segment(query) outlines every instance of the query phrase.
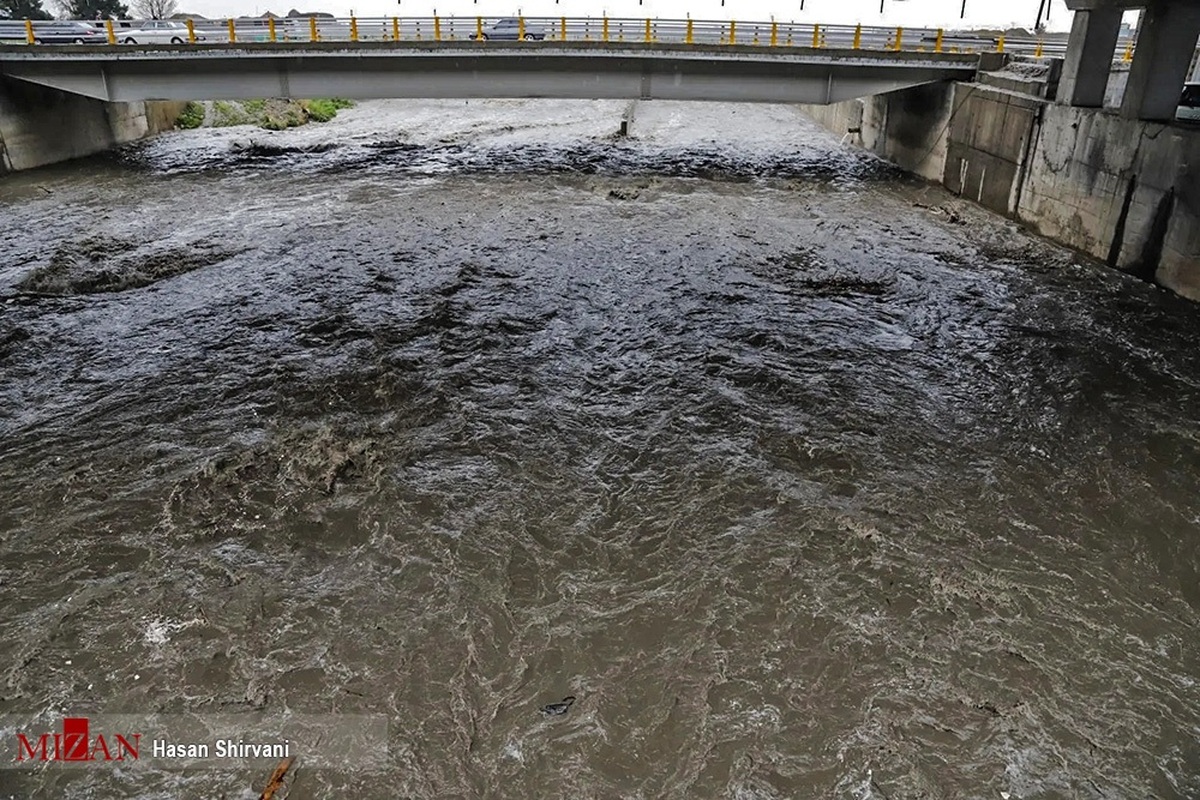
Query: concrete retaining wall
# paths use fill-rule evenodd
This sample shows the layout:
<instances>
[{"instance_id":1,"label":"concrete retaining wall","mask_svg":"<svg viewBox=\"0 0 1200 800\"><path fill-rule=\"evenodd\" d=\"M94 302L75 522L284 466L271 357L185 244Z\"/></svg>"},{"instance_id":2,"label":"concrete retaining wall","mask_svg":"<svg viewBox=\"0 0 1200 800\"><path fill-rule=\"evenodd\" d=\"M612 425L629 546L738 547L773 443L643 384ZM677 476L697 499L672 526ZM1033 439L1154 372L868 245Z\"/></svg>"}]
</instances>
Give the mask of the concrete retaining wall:
<instances>
[{"instance_id":1,"label":"concrete retaining wall","mask_svg":"<svg viewBox=\"0 0 1200 800\"><path fill-rule=\"evenodd\" d=\"M155 102L111 104L19 81L0 79L0 172L24 170L91 154L171 128L184 104Z\"/></svg>"},{"instance_id":2,"label":"concrete retaining wall","mask_svg":"<svg viewBox=\"0 0 1200 800\"><path fill-rule=\"evenodd\" d=\"M952 191L1026 223L1040 234L1200 301L1200 129L1124 119L1109 112L1056 105L1040 98L977 83L956 83L905 91L829 107L809 107L810 115L837 134L851 133L850 140L914 173L943 184ZM923 140L933 145L927 152L913 145L919 125L927 125Z\"/></svg>"}]
</instances>

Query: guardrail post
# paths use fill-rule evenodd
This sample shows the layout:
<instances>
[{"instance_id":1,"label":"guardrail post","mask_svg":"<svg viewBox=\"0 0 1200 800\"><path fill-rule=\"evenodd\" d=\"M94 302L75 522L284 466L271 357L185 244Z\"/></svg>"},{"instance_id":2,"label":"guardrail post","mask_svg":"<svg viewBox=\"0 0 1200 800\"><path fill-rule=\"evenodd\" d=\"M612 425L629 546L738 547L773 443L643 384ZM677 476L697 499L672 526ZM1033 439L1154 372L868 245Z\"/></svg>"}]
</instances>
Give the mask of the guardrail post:
<instances>
[{"instance_id":1,"label":"guardrail post","mask_svg":"<svg viewBox=\"0 0 1200 800\"><path fill-rule=\"evenodd\" d=\"M694 44L693 20L689 18L686 25L685 42L686 44L690 45Z\"/></svg>"},{"instance_id":2,"label":"guardrail post","mask_svg":"<svg viewBox=\"0 0 1200 800\"><path fill-rule=\"evenodd\" d=\"M27 40L27 44L31 45L35 44L36 39L35 38L32 22L30 19L25 19L25 31Z\"/></svg>"},{"instance_id":3,"label":"guardrail post","mask_svg":"<svg viewBox=\"0 0 1200 800\"><path fill-rule=\"evenodd\" d=\"M733 46L736 42L736 21L731 19L730 23L729 44Z\"/></svg>"},{"instance_id":4,"label":"guardrail post","mask_svg":"<svg viewBox=\"0 0 1200 800\"><path fill-rule=\"evenodd\" d=\"M392 25L393 41L399 41L401 36L400 31L399 22L397 17L392 17Z\"/></svg>"},{"instance_id":5,"label":"guardrail post","mask_svg":"<svg viewBox=\"0 0 1200 800\"><path fill-rule=\"evenodd\" d=\"M1134 45L1134 41L1131 39L1127 44L1123 56L1123 62L1127 63L1132 62L1135 48Z\"/></svg>"},{"instance_id":6,"label":"guardrail post","mask_svg":"<svg viewBox=\"0 0 1200 800\"><path fill-rule=\"evenodd\" d=\"M116 45L117 41L112 20L108 19L105 24L107 39L108 37L108 44L112 45Z\"/></svg>"},{"instance_id":7,"label":"guardrail post","mask_svg":"<svg viewBox=\"0 0 1200 800\"><path fill-rule=\"evenodd\" d=\"M997 41L997 47L996 52L1003 53L1005 49L1005 35L1001 33Z\"/></svg>"},{"instance_id":8,"label":"guardrail post","mask_svg":"<svg viewBox=\"0 0 1200 800\"><path fill-rule=\"evenodd\" d=\"M778 45L778 27L777 22L773 21L772 20L769 46L774 47Z\"/></svg>"},{"instance_id":9,"label":"guardrail post","mask_svg":"<svg viewBox=\"0 0 1200 800\"><path fill-rule=\"evenodd\" d=\"M812 48L820 48L820 28L819 24L814 24L813 28L812 39Z\"/></svg>"},{"instance_id":10,"label":"guardrail post","mask_svg":"<svg viewBox=\"0 0 1200 800\"><path fill-rule=\"evenodd\" d=\"M188 32L188 40L190 44L195 44L197 40L195 30L193 19L186 19L186 25Z\"/></svg>"},{"instance_id":11,"label":"guardrail post","mask_svg":"<svg viewBox=\"0 0 1200 800\"><path fill-rule=\"evenodd\" d=\"M483 41L483 28L482 17L478 16L476 17L475 34L475 41Z\"/></svg>"},{"instance_id":12,"label":"guardrail post","mask_svg":"<svg viewBox=\"0 0 1200 800\"><path fill-rule=\"evenodd\" d=\"M228 42L232 44L237 42L236 41L235 21L231 18L227 19L228 38Z\"/></svg>"},{"instance_id":13,"label":"guardrail post","mask_svg":"<svg viewBox=\"0 0 1200 800\"><path fill-rule=\"evenodd\" d=\"M319 40L319 33L316 18L314 17L309 17L310 29L310 41L315 42Z\"/></svg>"},{"instance_id":14,"label":"guardrail post","mask_svg":"<svg viewBox=\"0 0 1200 800\"><path fill-rule=\"evenodd\" d=\"M268 29L269 41L273 43L277 41L275 22L274 18L268 17Z\"/></svg>"},{"instance_id":15,"label":"guardrail post","mask_svg":"<svg viewBox=\"0 0 1200 800\"><path fill-rule=\"evenodd\" d=\"M523 16L518 16L518 40L524 40L525 36L525 22Z\"/></svg>"},{"instance_id":16,"label":"guardrail post","mask_svg":"<svg viewBox=\"0 0 1200 800\"><path fill-rule=\"evenodd\" d=\"M644 39L646 43L651 43L652 41L651 19L647 18L645 21L645 39Z\"/></svg>"},{"instance_id":17,"label":"guardrail post","mask_svg":"<svg viewBox=\"0 0 1200 800\"><path fill-rule=\"evenodd\" d=\"M861 48L862 32L862 25L858 24L856 27L853 42L853 49L857 50Z\"/></svg>"},{"instance_id":18,"label":"guardrail post","mask_svg":"<svg viewBox=\"0 0 1200 800\"><path fill-rule=\"evenodd\" d=\"M935 53L943 53L944 34L944 30L940 28L936 32L935 49Z\"/></svg>"},{"instance_id":19,"label":"guardrail post","mask_svg":"<svg viewBox=\"0 0 1200 800\"><path fill-rule=\"evenodd\" d=\"M602 22L602 41L607 42L609 41L609 27L608 20L607 16L604 16Z\"/></svg>"},{"instance_id":20,"label":"guardrail post","mask_svg":"<svg viewBox=\"0 0 1200 800\"><path fill-rule=\"evenodd\" d=\"M434 41L441 41L441 30L440 17L434 16L433 20L434 30Z\"/></svg>"},{"instance_id":21,"label":"guardrail post","mask_svg":"<svg viewBox=\"0 0 1200 800\"><path fill-rule=\"evenodd\" d=\"M896 30L895 39L895 45L894 47L895 51L902 51L903 33L903 27L898 26Z\"/></svg>"},{"instance_id":22,"label":"guardrail post","mask_svg":"<svg viewBox=\"0 0 1200 800\"><path fill-rule=\"evenodd\" d=\"M352 15L350 19L349 30L350 38L352 42L358 42L358 31L357 18Z\"/></svg>"},{"instance_id":23,"label":"guardrail post","mask_svg":"<svg viewBox=\"0 0 1200 800\"><path fill-rule=\"evenodd\" d=\"M566 41L567 37L567 28L566 17L564 16L560 18L560 41Z\"/></svg>"},{"instance_id":24,"label":"guardrail post","mask_svg":"<svg viewBox=\"0 0 1200 800\"><path fill-rule=\"evenodd\" d=\"M1043 54L1043 40L1039 37L1036 47L1034 56L1037 58L1041 58Z\"/></svg>"}]
</instances>

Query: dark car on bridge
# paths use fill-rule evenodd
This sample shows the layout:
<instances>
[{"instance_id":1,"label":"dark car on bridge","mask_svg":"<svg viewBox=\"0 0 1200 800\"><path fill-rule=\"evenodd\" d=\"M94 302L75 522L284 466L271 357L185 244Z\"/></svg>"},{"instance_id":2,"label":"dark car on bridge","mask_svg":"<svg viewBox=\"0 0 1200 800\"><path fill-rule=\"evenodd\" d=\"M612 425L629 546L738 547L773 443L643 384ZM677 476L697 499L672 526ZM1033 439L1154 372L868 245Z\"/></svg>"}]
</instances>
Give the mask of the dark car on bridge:
<instances>
[{"instance_id":1,"label":"dark car on bridge","mask_svg":"<svg viewBox=\"0 0 1200 800\"><path fill-rule=\"evenodd\" d=\"M107 35L84 23L67 21L34 21L33 26L35 44L103 44L107 42ZM15 42L26 43L27 39L24 20L0 20L0 42L7 43Z\"/></svg>"},{"instance_id":2,"label":"dark car on bridge","mask_svg":"<svg viewBox=\"0 0 1200 800\"><path fill-rule=\"evenodd\" d=\"M515 18L501 19L493 24L484 26L481 33L470 35L469 39L490 40L509 40L514 41L522 38L526 40L544 40L547 34L543 29L525 24L523 32L521 28L520 21Z\"/></svg>"}]
</instances>

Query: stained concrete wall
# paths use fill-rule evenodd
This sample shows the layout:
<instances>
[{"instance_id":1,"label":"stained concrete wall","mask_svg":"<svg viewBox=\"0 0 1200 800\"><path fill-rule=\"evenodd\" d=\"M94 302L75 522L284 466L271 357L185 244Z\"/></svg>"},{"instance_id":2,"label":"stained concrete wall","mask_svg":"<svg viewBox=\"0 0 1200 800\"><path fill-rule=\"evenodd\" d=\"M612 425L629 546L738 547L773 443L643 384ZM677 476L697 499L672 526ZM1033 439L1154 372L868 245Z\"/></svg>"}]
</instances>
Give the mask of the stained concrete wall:
<instances>
[{"instance_id":1,"label":"stained concrete wall","mask_svg":"<svg viewBox=\"0 0 1200 800\"><path fill-rule=\"evenodd\" d=\"M28 169L91 154L171 128L183 104L155 102L111 104L19 81L0 79L0 172Z\"/></svg>"},{"instance_id":2,"label":"stained concrete wall","mask_svg":"<svg viewBox=\"0 0 1200 800\"><path fill-rule=\"evenodd\" d=\"M977 83L945 83L934 89L925 86L920 97L909 97L911 91L808 110L822 124L863 147L984 206L1020 220L1045 236L1200 301L1200 128L1124 119L1110 112L1057 105L1036 97ZM924 139L940 142L927 153L912 148L913 126L930 123ZM944 121L929 110L936 107L946 112ZM931 101L932 91L943 93L943 102ZM892 138L900 130L903 140Z\"/></svg>"}]
</instances>

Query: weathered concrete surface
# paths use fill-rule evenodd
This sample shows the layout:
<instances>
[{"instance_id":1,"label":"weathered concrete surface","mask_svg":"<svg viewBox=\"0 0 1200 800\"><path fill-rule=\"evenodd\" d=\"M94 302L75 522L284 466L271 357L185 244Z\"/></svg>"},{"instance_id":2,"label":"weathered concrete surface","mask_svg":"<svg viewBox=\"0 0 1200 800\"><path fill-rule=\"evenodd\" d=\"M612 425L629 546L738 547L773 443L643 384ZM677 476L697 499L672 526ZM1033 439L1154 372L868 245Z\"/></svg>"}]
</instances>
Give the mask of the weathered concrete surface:
<instances>
[{"instance_id":1,"label":"weathered concrete surface","mask_svg":"<svg viewBox=\"0 0 1200 800\"><path fill-rule=\"evenodd\" d=\"M23 170L91 154L171 128L182 107L181 103L106 103L19 81L0 79L0 172Z\"/></svg>"},{"instance_id":2,"label":"weathered concrete surface","mask_svg":"<svg viewBox=\"0 0 1200 800\"><path fill-rule=\"evenodd\" d=\"M1111 112L1051 104L1040 98L977 83L959 83L940 86L943 103L930 103L934 87L922 87L923 97L915 98L907 91L826 107L807 107L810 114L832 131L918 175L944 184L948 189L1023 222L1045 236L1200 301L1200 129L1123 118ZM927 149L911 146L922 138L917 126L925 126L923 141L937 144Z\"/></svg>"}]
</instances>

